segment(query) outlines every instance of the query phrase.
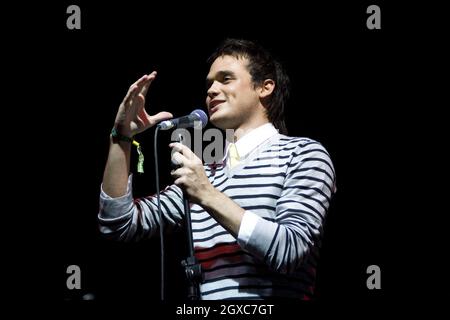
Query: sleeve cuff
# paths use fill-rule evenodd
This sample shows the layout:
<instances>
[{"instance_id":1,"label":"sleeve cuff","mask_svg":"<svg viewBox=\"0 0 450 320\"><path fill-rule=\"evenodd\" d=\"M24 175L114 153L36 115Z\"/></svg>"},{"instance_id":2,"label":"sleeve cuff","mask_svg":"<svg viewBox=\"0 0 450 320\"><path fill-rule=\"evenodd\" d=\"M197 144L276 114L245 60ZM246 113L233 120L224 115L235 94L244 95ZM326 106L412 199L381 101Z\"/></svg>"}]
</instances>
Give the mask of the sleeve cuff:
<instances>
[{"instance_id":1,"label":"sleeve cuff","mask_svg":"<svg viewBox=\"0 0 450 320\"><path fill-rule=\"evenodd\" d=\"M241 248L245 249L252 234L260 217L254 213L250 211L245 211L244 215L242 219L237 239L238 243L241 247Z\"/></svg>"}]
</instances>

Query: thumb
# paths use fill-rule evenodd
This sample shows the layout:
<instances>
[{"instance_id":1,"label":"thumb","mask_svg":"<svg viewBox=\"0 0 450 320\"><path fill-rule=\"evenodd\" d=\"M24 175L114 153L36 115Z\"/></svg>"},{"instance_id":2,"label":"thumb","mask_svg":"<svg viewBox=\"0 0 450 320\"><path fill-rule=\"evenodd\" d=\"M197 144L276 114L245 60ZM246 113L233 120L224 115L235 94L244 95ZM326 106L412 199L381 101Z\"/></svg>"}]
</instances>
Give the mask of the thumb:
<instances>
[{"instance_id":1,"label":"thumb","mask_svg":"<svg viewBox=\"0 0 450 320\"><path fill-rule=\"evenodd\" d=\"M153 123L157 123L161 121L173 118L173 116L170 112L162 111L152 116L151 119Z\"/></svg>"}]
</instances>

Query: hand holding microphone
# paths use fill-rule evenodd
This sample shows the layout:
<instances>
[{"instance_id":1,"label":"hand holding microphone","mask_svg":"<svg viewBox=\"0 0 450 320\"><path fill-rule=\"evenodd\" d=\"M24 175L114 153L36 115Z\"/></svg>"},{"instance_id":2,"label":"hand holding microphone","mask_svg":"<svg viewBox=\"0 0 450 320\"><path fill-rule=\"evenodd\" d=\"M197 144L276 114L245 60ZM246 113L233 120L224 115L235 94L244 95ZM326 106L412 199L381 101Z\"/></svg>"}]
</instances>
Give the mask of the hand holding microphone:
<instances>
[{"instance_id":1,"label":"hand holding microphone","mask_svg":"<svg viewBox=\"0 0 450 320\"><path fill-rule=\"evenodd\" d=\"M195 109L197 110L192 111L189 115L173 119L160 122L157 126L160 130L168 130L174 128L188 128L192 127L197 129L205 127L208 121L208 117L204 111L200 109ZM171 168L175 170L182 165L172 158L171 163ZM183 144L182 135L179 135L177 142Z\"/></svg>"},{"instance_id":2,"label":"hand holding microphone","mask_svg":"<svg viewBox=\"0 0 450 320\"><path fill-rule=\"evenodd\" d=\"M178 164L179 166L171 171L171 175L174 180L174 184L181 188L188 196L190 201L194 203L200 204L202 199L206 199L209 194L213 192L214 188L208 178L205 172L202 161L193 151L186 146L180 143L172 143L168 146L172 148L172 163Z\"/></svg>"}]
</instances>

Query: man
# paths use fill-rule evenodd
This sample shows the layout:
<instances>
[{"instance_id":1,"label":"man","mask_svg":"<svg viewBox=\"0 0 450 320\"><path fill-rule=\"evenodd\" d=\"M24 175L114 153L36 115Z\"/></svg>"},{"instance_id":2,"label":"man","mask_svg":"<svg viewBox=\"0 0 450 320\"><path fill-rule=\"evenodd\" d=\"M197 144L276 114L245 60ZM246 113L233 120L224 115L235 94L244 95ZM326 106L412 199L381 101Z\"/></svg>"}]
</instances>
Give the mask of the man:
<instances>
[{"instance_id":1,"label":"man","mask_svg":"<svg viewBox=\"0 0 450 320\"><path fill-rule=\"evenodd\" d=\"M161 192L161 206L165 226L181 226L184 214L182 192L188 195L191 204L193 238L196 256L202 266L204 280L200 287L202 299L242 299L287 298L310 299L314 294L315 272L325 216L335 187L335 174L329 155L319 143L311 139L286 136L283 111L288 95L289 80L281 66L265 49L250 41L227 39L209 59L210 69L206 79L207 91L206 104L212 124L222 129L234 129L233 141L227 141L223 163L203 165L201 160L188 148L178 143L169 145L174 149L173 160L181 166L172 172L174 184ZM130 157L130 142L111 138L110 150L104 174L100 202L99 222L102 233L121 240L132 240L153 236L160 226L156 200L151 197L133 200L131 192ZM156 76L155 72L144 76L131 86L119 109L114 127L120 136L130 137L151 127L160 121L172 117L171 113L163 112L153 116L148 115L144 107L147 90Z\"/></svg>"}]
</instances>

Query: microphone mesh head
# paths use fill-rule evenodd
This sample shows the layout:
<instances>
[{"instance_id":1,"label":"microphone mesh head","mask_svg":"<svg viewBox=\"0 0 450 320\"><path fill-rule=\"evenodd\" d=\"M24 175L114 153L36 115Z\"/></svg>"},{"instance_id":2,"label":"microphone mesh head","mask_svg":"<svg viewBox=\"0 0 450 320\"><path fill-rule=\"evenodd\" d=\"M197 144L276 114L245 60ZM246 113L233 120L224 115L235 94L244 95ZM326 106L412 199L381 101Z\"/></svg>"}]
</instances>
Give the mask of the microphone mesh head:
<instances>
[{"instance_id":1,"label":"microphone mesh head","mask_svg":"<svg viewBox=\"0 0 450 320\"><path fill-rule=\"evenodd\" d=\"M202 128L203 128L207 125L208 121L208 118L206 114L203 110L199 109L197 109L193 111L192 110L191 115L196 115L198 117L202 124Z\"/></svg>"}]
</instances>

